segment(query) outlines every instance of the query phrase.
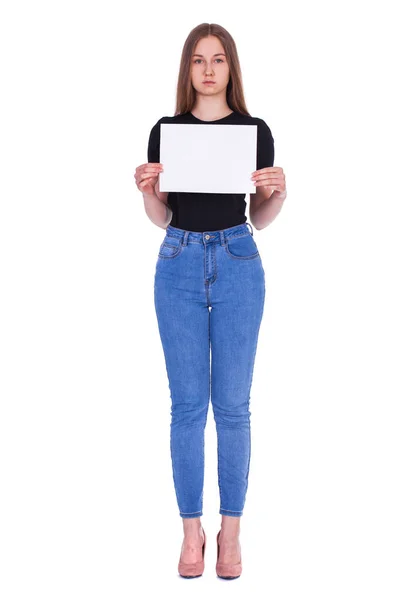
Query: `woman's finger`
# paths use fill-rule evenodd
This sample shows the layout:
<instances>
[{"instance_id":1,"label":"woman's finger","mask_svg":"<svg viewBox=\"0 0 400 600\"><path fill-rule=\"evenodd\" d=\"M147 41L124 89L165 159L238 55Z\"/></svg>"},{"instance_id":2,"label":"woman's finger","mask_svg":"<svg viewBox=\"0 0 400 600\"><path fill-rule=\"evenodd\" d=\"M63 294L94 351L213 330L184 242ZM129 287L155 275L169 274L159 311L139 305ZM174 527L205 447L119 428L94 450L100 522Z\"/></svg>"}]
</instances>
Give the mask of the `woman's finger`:
<instances>
[{"instance_id":1,"label":"woman's finger","mask_svg":"<svg viewBox=\"0 0 400 600\"><path fill-rule=\"evenodd\" d=\"M140 175L140 179L143 180L149 178L156 178L154 173L141 173ZM155 175L158 176L158 175L159 174Z\"/></svg>"},{"instance_id":2,"label":"woman's finger","mask_svg":"<svg viewBox=\"0 0 400 600\"><path fill-rule=\"evenodd\" d=\"M147 164L139 166L136 170L134 175L135 175L136 180L138 177L142 177L144 173L149 173L152 175L157 174L163 171L163 166L157 163L147 163Z\"/></svg>"},{"instance_id":3,"label":"woman's finger","mask_svg":"<svg viewBox=\"0 0 400 600\"><path fill-rule=\"evenodd\" d=\"M156 164L148 164L138 169L139 172L144 173L158 173L162 171L163 169L164 168L160 165Z\"/></svg>"},{"instance_id":4,"label":"woman's finger","mask_svg":"<svg viewBox=\"0 0 400 600\"><path fill-rule=\"evenodd\" d=\"M276 185L282 183L283 183L283 179L281 177L261 176L262 177L257 177L253 180L253 184L255 185L259 184L260 185Z\"/></svg>"},{"instance_id":5,"label":"woman's finger","mask_svg":"<svg viewBox=\"0 0 400 600\"><path fill-rule=\"evenodd\" d=\"M143 172L159 172L163 170L163 167L158 165L145 165L144 167L140 169L142 173Z\"/></svg>"},{"instance_id":6,"label":"woman's finger","mask_svg":"<svg viewBox=\"0 0 400 600\"><path fill-rule=\"evenodd\" d=\"M282 168L277 166L272 166L274 167L266 167L252 172L252 175L257 175L267 173L275 173L283 172L283 170Z\"/></svg>"}]
</instances>

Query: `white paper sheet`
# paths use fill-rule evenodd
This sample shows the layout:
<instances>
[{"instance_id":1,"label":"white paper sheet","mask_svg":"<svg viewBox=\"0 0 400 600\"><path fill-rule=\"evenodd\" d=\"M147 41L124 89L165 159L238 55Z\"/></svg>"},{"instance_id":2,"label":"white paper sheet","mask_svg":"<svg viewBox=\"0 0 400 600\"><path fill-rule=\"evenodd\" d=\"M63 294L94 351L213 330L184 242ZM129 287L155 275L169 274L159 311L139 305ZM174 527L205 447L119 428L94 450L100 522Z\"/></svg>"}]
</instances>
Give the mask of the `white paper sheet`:
<instances>
[{"instance_id":1,"label":"white paper sheet","mask_svg":"<svg viewBox=\"0 0 400 600\"><path fill-rule=\"evenodd\" d=\"M161 123L160 128L160 161L164 166L164 170L159 176L159 189L163 192L226 193L256 193L256 187L251 180L251 173L256 170L257 134L257 125L223 125L183 124Z\"/></svg>"}]
</instances>

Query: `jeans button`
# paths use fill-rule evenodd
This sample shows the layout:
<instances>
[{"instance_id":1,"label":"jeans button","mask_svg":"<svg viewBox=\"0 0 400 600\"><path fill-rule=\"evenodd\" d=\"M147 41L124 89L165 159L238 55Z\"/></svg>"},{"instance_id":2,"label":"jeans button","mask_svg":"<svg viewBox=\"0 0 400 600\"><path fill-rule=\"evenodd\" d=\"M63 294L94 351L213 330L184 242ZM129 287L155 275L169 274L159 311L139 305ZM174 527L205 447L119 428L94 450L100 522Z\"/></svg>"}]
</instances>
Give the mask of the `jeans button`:
<instances>
[{"instance_id":1,"label":"jeans button","mask_svg":"<svg viewBox=\"0 0 400 600\"><path fill-rule=\"evenodd\" d=\"M210 235L206 234L205 237L205 239L208 239L206 240L210 239Z\"/></svg>"}]
</instances>

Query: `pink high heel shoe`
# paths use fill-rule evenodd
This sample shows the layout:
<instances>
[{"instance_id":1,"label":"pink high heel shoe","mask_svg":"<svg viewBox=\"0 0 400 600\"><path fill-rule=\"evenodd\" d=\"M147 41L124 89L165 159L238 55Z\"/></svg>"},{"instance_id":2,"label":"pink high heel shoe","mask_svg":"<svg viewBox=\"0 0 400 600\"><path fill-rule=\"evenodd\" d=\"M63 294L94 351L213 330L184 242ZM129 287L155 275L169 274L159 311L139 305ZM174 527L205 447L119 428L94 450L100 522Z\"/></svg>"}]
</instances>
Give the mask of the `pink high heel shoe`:
<instances>
[{"instance_id":1,"label":"pink high heel shoe","mask_svg":"<svg viewBox=\"0 0 400 600\"><path fill-rule=\"evenodd\" d=\"M219 544L219 538L221 531L217 535L217 555L216 572L219 577L225 579L233 579L237 578L241 575L242 571L242 566L241 555L239 563L234 564L223 564L219 562L219 553L220 549Z\"/></svg>"},{"instance_id":2,"label":"pink high heel shoe","mask_svg":"<svg viewBox=\"0 0 400 600\"><path fill-rule=\"evenodd\" d=\"M206 543L206 537L203 527L202 529L204 537L204 540L202 548L202 559L194 563L187 563L183 562L180 557L178 568L179 575L185 578L193 578L198 577L202 575L204 571L204 559Z\"/></svg>"}]
</instances>

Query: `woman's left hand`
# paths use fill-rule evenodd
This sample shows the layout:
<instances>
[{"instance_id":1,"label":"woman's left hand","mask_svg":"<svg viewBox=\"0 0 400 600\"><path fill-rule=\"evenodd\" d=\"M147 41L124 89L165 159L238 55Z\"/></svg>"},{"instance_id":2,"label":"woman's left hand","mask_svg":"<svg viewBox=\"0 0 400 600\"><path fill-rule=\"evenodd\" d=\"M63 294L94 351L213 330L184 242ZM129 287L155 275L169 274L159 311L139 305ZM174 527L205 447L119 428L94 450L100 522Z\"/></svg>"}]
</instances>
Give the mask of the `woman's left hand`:
<instances>
[{"instance_id":1,"label":"woman's left hand","mask_svg":"<svg viewBox=\"0 0 400 600\"><path fill-rule=\"evenodd\" d=\"M281 167L274 166L272 167L262 168L252 173L251 179L256 187L260 187L258 186L264 187L268 190L272 190L274 193L274 197L284 200L287 194L286 188L285 175Z\"/></svg>"}]
</instances>

